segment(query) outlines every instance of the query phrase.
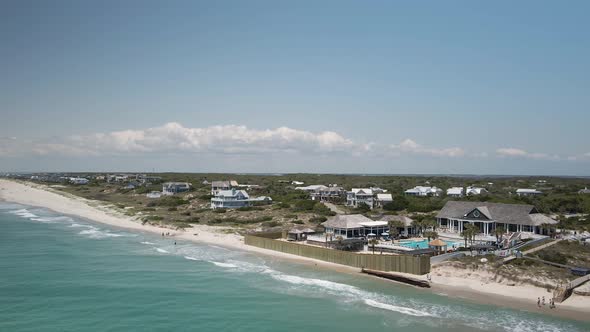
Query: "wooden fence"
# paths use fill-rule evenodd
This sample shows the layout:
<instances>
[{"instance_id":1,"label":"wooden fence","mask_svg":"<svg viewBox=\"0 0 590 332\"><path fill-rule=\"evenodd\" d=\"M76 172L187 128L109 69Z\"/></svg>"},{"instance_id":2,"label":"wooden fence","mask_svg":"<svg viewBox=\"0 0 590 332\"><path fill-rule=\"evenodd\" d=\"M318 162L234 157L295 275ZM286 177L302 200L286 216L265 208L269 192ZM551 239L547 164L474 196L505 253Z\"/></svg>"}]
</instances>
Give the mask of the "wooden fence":
<instances>
[{"instance_id":1,"label":"wooden fence","mask_svg":"<svg viewBox=\"0 0 590 332\"><path fill-rule=\"evenodd\" d=\"M277 240L261 234L249 234L244 237L245 244L257 247L281 252L348 266L383 271L391 271L422 275L430 272L430 257L426 255L419 256L397 255L362 254L319 247Z\"/></svg>"}]
</instances>

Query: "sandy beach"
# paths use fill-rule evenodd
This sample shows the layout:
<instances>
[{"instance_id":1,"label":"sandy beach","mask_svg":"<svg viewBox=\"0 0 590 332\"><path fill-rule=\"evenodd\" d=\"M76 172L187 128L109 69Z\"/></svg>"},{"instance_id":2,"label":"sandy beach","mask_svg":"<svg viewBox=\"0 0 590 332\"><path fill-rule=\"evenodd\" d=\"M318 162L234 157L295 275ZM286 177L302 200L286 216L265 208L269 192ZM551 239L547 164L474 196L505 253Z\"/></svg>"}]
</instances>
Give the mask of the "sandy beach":
<instances>
[{"instance_id":1,"label":"sandy beach","mask_svg":"<svg viewBox=\"0 0 590 332\"><path fill-rule=\"evenodd\" d=\"M230 248L247 251L331 269L341 272L358 274L358 269L350 267L244 245L242 235L229 232L227 228L202 225L196 225L184 231L179 231L147 224L143 226L140 220L128 216L101 202L89 200L62 192L49 186L0 179L0 199L21 204L47 208L60 213L77 216L113 226L141 232L150 232L156 234L167 233L176 238L184 240L219 245ZM496 282L486 273L474 273L449 266L433 267L432 276L432 291L452 297L459 297L469 301L492 304L538 312L574 319L590 321L587 314L590 310L590 296L573 295L556 309L549 309L548 305L541 308L536 307L536 299L541 296L548 298L552 295L542 288L524 284L509 285Z\"/></svg>"}]
</instances>

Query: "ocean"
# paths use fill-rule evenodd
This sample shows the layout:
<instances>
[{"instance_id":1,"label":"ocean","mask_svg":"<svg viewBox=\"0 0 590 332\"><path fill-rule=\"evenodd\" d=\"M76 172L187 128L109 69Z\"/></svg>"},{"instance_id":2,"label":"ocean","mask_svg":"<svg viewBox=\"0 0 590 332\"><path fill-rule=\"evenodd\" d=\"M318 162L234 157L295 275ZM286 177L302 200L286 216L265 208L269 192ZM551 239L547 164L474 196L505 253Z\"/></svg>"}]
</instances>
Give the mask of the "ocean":
<instances>
[{"instance_id":1,"label":"ocean","mask_svg":"<svg viewBox=\"0 0 590 332\"><path fill-rule=\"evenodd\" d=\"M477 304L411 287L351 274L339 273L312 266L226 249L220 246L184 242L147 233L136 233L53 212L45 209L0 202L0 331L356 331L569 331L589 331L590 324L488 305Z\"/></svg>"}]
</instances>

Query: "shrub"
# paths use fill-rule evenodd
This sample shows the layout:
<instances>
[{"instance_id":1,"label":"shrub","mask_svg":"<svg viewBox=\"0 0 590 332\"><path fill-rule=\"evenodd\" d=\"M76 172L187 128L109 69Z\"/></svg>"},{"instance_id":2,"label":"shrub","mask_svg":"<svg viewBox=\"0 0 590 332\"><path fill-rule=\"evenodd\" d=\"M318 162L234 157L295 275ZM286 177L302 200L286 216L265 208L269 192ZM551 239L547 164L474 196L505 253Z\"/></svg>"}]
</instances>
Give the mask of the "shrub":
<instances>
[{"instance_id":1,"label":"shrub","mask_svg":"<svg viewBox=\"0 0 590 332\"><path fill-rule=\"evenodd\" d=\"M182 212L181 215L188 216L192 215L191 214L191 212L189 211L184 211L186 212Z\"/></svg>"},{"instance_id":2,"label":"shrub","mask_svg":"<svg viewBox=\"0 0 590 332\"><path fill-rule=\"evenodd\" d=\"M171 211L177 211L177 208L175 207L170 207L166 210Z\"/></svg>"},{"instance_id":3,"label":"shrub","mask_svg":"<svg viewBox=\"0 0 590 332\"><path fill-rule=\"evenodd\" d=\"M276 221L267 221L269 222L264 222L262 225L266 227L275 227L280 225L280 223Z\"/></svg>"},{"instance_id":4,"label":"shrub","mask_svg":"<svg viewBox=\"0 0 590 332\"><path fill-rule=\"evenodd\" d=\"M299 219L291 221L293 224L303 224L305 223L301 220L297 220Z\"/></svg>"},{"instance_id":5,"label":"shrub","mask_svg":"<svg viewBox=\"0 0 590 332\"><path fill-rule=\"evenodd\" d=\"M220 214L228 212L227 211L227 209L221 208L217 209L214 209L213 212L216 213Z\"/></svg>"},{"instance_id":6,"label":"shrub","mask_svg":"<svg viewBox=\"0 0 590 332\"><path fill-rule=\"evenodd\" d=\"M310 222L319 224L328 220L327 219L325 216L316 216L309 219Z\"/></svg>"}]
</instances>

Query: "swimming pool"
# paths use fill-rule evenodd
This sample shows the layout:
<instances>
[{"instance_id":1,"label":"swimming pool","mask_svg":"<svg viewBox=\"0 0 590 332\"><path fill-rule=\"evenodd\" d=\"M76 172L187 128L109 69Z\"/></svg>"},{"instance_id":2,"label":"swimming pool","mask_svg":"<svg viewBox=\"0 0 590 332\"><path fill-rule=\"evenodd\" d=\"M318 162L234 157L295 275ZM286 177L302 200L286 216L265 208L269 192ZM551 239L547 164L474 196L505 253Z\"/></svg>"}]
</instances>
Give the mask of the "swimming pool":
<instances>
[{"instance_id":1,"label":"swimming pool","mask_svg":"<svg viewBox=\"0 0 590 332\"><path fill-rule=\"evenodd\" d=\"M419 241L400 241L399 245L410 248L415 249L427 249L428 247L428 241L429 240L426 239ZM444 240L448 245L447 249L452 249L454 245L456 249L458 247L461 245L461 242L448 241Z\"/></svg>"}]
</instances>

